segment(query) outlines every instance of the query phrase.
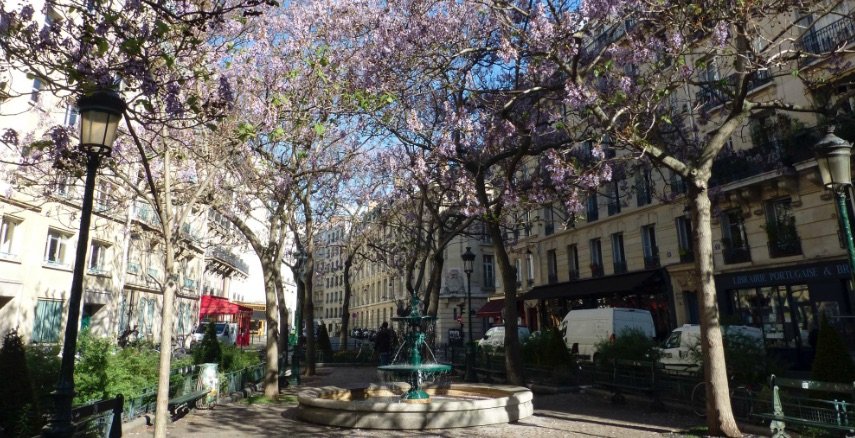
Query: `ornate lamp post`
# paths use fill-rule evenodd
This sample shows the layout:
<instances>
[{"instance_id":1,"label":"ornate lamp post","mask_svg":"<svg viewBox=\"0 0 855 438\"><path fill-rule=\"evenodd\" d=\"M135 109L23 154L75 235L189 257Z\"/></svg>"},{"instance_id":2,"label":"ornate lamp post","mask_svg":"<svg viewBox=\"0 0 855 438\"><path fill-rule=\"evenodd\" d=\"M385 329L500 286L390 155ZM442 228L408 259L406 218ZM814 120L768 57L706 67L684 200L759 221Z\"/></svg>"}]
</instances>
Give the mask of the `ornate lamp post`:
<instances>
[{"instance_id":1,"label":"ornate lamp post","mask_svg":"<svg viewBox=\"0 0 855 438\"><path fill-rule=\"evenodd\" d=\"M467 279L467 290L468 336L468 341L466 353L466 365L465 380L469 382L477 382L477 376L474 370L475 366L474 362L475 358L474 343L472 335L473 330L472 325L472 315L473 311L471 301L471 275L475 258L475 254L471 252L471 248L467 246L466 252L461 255Z\"/></svg>"},{"instance_id":2,"label":"ornate lamp post","mask_svg":"<svg viewBox=\"0 0 855 438\"><path fill-rule=\"evenodd\" d=\"M300 298L302 294L305 294L305 273L305 267L307 256L304 251L300 251L296 257L297 274L300 276L300 280L303 284L301 294L298 290L294 321L296 336L296 344L293 351L291 364L292 368L292 379L291 384L295 386L300 384L300 361L303 353L302 336L303 329L302 316L302 301Z\"/></svg>"},{"instance_id":3,"label":"ornate lamp post","mask_svg":"<svg viewBox=\"0 0 855 438\"><path fill-rule=\"evenodd\" d=\"M96 175L102 158L110 154L126 104L115 92L107 90L100 90L79 98L77 105L81 119L80 142L79 149L87 155L86 175L83 200L68 308L68 315L64 336L59 380L53 395L55 409L42 434L48 437L67 437L72 435L74 431L71 414L72 404L75 393L73 377L81 302L82 298L85 263L88 245Z\"/></svg>"},{"instance_id":4,"label":"ornate lamp post","mask_svg":"<svg viewBox=\"0 0 855 438\"><path fill-rule=\"evenodd\" d=\"M851 153L852 145L834 134L834 126L829 126L826 134L814 147L816 157L823 185L834 192L836 198L839 215L845 238L849 258L850 270L850 276L853 280L849 288L855 287L855 246L846 203L846 190L851 184Z\"/></svg>"}]
</instances>

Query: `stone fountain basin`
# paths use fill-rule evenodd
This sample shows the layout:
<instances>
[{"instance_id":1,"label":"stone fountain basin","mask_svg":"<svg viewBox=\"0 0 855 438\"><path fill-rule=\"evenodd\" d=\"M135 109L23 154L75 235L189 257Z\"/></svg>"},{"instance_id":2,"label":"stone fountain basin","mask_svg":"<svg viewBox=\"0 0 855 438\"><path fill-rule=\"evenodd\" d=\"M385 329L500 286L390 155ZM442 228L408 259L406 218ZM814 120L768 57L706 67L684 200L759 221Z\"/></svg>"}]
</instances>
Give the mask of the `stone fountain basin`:
<instances>
[{"instance_id":1,"label":"stone fountain basin","mask_svg":"<svg viewBox=\"0 0 855 438\"><path fill-rule=\"evenodd\" d=\"M351 389L329 386L304 390L298 394L298 418L308 422L339 427L395 430L452 428L477 426L513 422L533 415L532 392L524 387L504 385L469 384L454 384L446 386L427 385L421 388L431 396L430 403L418 404L403 403L396 399L410 388L407 383L399 382Z\"/></svg>"}]
</instances>

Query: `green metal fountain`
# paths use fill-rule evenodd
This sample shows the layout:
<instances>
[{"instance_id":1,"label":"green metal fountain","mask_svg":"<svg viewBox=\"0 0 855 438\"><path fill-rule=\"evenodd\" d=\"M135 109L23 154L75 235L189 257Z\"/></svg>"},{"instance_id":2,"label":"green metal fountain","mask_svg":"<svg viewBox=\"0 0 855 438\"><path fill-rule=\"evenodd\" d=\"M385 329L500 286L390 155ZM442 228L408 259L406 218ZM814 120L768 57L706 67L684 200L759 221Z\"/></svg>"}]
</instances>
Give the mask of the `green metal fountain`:
<instances>
[{"instance_id":1,"label":"green metal fountain","mask_svg":"<svg viewBox=\"0 0 855 438\"><path fill-rule=\"evenodd\" d=\"M438 363L433 356L433 362L424 363L422 351L426 352L432 356L433 354L426 342L426 330L435 324L436 317L422 315L420 311L420 300L414 291L410 298L410 310L408 315L390 318L392 321L404 326L406 331L402 345L397 351L392 360L392 364L378 367L379 370L392 375L396 378L405 380L410 386L409 390L400 399L406 403L429 403L430 395L422 389L423 382L451 372L452 366Z\"/></svg>"}]
</instances>

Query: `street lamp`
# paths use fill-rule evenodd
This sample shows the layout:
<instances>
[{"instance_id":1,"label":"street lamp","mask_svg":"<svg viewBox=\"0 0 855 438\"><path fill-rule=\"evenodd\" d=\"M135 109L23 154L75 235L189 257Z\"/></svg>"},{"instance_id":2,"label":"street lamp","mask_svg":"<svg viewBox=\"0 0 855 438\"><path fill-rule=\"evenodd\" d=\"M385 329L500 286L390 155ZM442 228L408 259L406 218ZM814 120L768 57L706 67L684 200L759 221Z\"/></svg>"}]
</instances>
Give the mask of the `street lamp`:
<instances>
[{"instance_id":1,"label":"street lamp","mask_svg":"<svg viewBox=\"0 0 855 438\"><path fill-rule=\"evenodd\" d=\"M59 380L52 395L56 409L44 429L43 435L50 437L63 437L72 436L74 429L71 412L73 399L75 394L73 378L80 308L83 289L83 278L88 244L96 174L102 157L110 155L117 133L118 126L127 104L112 90L99 90L79 98L77 103L78 111L81 117L80 142L79 149L86 154L87 158L84 192L70 295L68 303L68 315L64 336Z\"/></svg>"},{"instance_id":2,"label":"street lamp","mask_svg":"<svg viewBox=\"0 0 855 438\"><path fill-rule=\"evenodd\" d=\"M468 343L466 353L466 365L465 380L469 382L477 382L477 377L474 368L475 353L474 350L474 344L472 336L472 317L471 284L471 275L475 258L475 254L471 252L471 248L467 246L466 252L461 255L467 279L467 300L468 322Z\"/></svg>"},{"instance_id":3,"label":"street lamp","mask_svg":"<svg viewBox=\"0 0 855 438\"><path fill-rule=\"evenodd\" d=\"M291 364L292 368L292 380L291 384L295 386L300 384L300 361L302 354L302 309L302 303L301 296L306 293L305 285L306 281L305 276L306 270L305 268L307 256L305 252L301 251L296 255L296 270L302 284L301 292L298 290L295 314L296 344L293 351Z\"/></svg>"},{"instance_id":4,"label":"street lamp","mask_svg":"<svg viewBox=\"0 0 855 438\"><path fill-rule=\"evenodd\" d=\"M834 134L834 125L827 127L827 133L814 147L816 157L823 185L833 191L836 197L840 220L845 235L850 267L850 276L853 280L850 288L855 286L855 246L846 203L846 190L851 184L851 171L850 162L852 145Z\"/></svg>"}]
</instances>

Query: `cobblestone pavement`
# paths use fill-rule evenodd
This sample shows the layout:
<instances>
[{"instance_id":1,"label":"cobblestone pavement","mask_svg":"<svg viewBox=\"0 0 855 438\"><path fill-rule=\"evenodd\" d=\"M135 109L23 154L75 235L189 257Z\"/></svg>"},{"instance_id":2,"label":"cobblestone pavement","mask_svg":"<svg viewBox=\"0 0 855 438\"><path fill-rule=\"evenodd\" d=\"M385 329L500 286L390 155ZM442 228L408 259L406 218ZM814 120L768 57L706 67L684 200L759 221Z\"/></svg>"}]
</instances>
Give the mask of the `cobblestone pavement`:
<instances>
[{"instance_id":1,"label":"cobblestone pavement","mask_svg":"<svg viewBox=\"0 0 855 438\"><path fill-rule=\"evenodd\" d=\"M426 431L378 431L363 429L344 429L305 423L296 420L296 403L262 404L249 405L243 401L219 406L212 410L195 410L169 426L169 435L177 437L239 437L272 436L305 437L367 437L372 436L395 437L517 437L638 437L679 435L679 431L701 425L702 421L696 417L679 413L654 411L640 404L613 405L602 395L581 392L549 395L536 394L534 399L535 415L517 423L457 429ZM303 379L302 386L320 386L377 381L376 370L369 368L320 368L318 376ZM152 427L142 427L128 432L125 436L150 436ZM282 392L294 396L301 388L288 388Z\"/></svg>"}]
</instances>

